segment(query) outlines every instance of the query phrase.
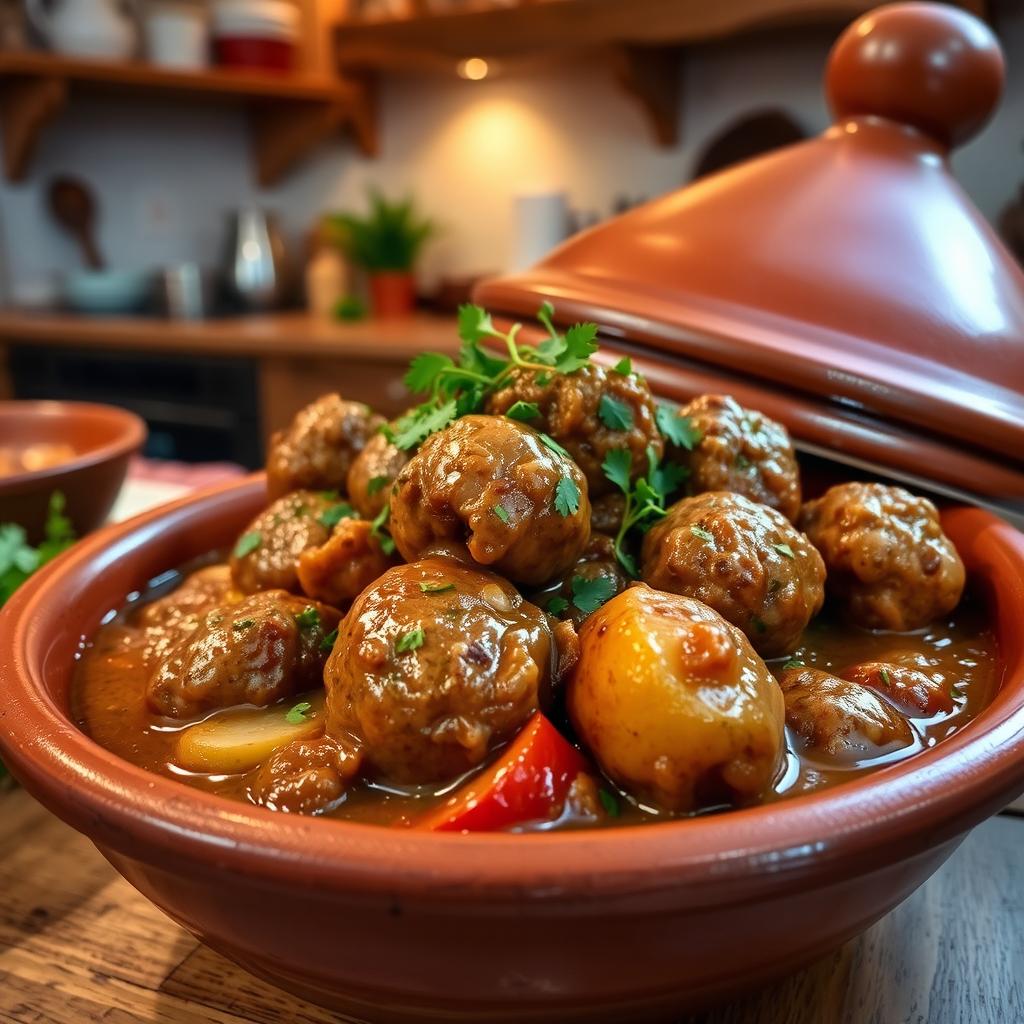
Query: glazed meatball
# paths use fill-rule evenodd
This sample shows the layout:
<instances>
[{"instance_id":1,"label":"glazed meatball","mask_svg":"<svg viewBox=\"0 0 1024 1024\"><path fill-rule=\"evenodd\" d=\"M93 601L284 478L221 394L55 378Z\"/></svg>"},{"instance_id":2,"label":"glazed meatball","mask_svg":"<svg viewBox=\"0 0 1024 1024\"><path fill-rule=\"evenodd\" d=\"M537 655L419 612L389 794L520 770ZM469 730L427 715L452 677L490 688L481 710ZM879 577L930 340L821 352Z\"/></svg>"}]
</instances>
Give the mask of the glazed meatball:
<instances>
[{"instance_id":1,"label":"glazed meatball","mask_svg":"<svg viewBox=\"0 0 1024 1024\"><path fill-rule=\"evenodd\" d=\"M346 518L336 524L330 537L322 547L304 550L299 557L297 569L299 582L305 595L339 607L347 606L368 586L398 561L394 556L385 554L378 539L372 533L372 524L365 520Z\"/></svg>"},{"instance_id":2,"label":"glazed meatball","mask_svg":"<svg viewBox=\"0 0 1024 1024\"><path fill-rule=\"evenodd\" d=\"M908 721L891 705L865 686L810 667L788 669L780 679L785 701L787 725L801 738L807 749L847 767L910 746L915 742L915 735Z\"/></svg>"},{"instance_id":3,"label":"glazed meatball","mask_svg":"<svg viewBox=\"0 0 1024 1024\"><path fill-rule=\"evenodd\" d=\"M879 694L906 715L928 717L952 711L953 701L949 686L943 681L938 680L915 668L886 662L866 662L849 667L839 673L842 678L855 682Z\"/></svg>"},{"instance_id":4,"label":"glazed meatball","mask_svg":"<svg viewBox=\"0 0 1024 1024\"><path fill-rule=\"evenodd\" d=\"M282 591L269 591L207 613L202 624L192 633L183 637L154 668L147 686L147 701L154 712L172 717L189 717L208 710L243 704L266 706L290 694L322 685L322 674L327 655L324 645L325 635L336 627L339 615L334 609L299 599Z\"/></svg>"},{"instance_id":5,"label":"glazed meatball","mask_svg":"<svg viewBox=\"0 0 1024 1024\"><path fill-rule=\"evenodd\" d=\"M578 625L608 599L623 591L631 582L615 555L613 539L603 534L592 534L586 550L577 563L567 574L544 589L531 595L531 600L554 616L567 619Z\"/></svg>"},{"instance_id":6,"label":"glazed meatball","mask_svg":"<svg viewBox=\"0 0 1024 1024\"><path fill-rule=\"evenodd\" d=\"M372 520L382 511L390 496L391 486L410 458L409 454L399 449L382 434L378 433L373 436L353 461L347 476L347 489L350 501L364 518Z\"/></svg>"},{"instance_id":7,"label":"glazed meatball","mask_svg":"<svg viewBox=\"0 0 1024 1024\"><path fill-rule=\"evenodd\" d=\"M613 536L617 534L622 524L625 513L625 496L620 492L613 492L591 500L591 531Z\"/></svg>"},{"instance_id":8,"label":"glazed meatball","mask_svg":"<svg viewBox=\"0 0 1024 1024\"><path fill-rule=\"evenodd\" d=\"M656 424L654 400L644 379L634 374L621 374L592 363L569 375L526 370L518 372L507 385L490 397L485 411L502 416L517 402L533 403L539 407L539 416L527 421L533 427L549 435L567 450L586 476L591 495L596 496L611 492L614 486L605 476L601 465L612 449L626 449L632 455L632 475L640 475L647 471L647 448L651 448L659 459L663 450L663 440Z\"/></svg>"},{"instance_id":9,"label":"glazed meatball","mask_svg":"<svg viewBox=\"0 0 1024 1024\"><path fill-rule=\"evenodd\" d=\"M483 762L494 747L510 739L548 697L554 652L547 617L500 577L437 557L391 569L358 597L344 621L326 670L328 735L361 741L367 769L372 775L398 783L426 783L453 779Z\"/></svg>"},{"instance_id":10,"label":"glazed meatball","mask_svg":"<svg viewBox=\"0 0 1024 1024\"><path fill-rule=\"evenodd\" d=\"M348 783L359 771L361 760L360 751L327 736L296 740L278 749L259 768L250 788L250 796L255 802L272 810L310 814L330 809L343 797Z\"/></svg>"},{"instance_id":11,"label":"glazed meatball","mask_svg":"<svg viewBox=\"0 0 1024 1024\"><path fill-rule=\"evenodd\" d=\"M446 429L428 438L400 474L391 497L390 531L400 553L408 562L416 559L438 542L464 542L473 560L523 584L537 586L566 572L582 554L590 534L590 511L586 481L574 462L550 449L532 428L502 417L474 415L461 418Z\"/></svg>"},{"instance_id":12,"label":"glazed meatball","mask_svg":"<svg viewBox=\"0 0 1024 1024\"><path fill-rule=\"evenodd\" d=\"M185 578L175 590L163 597L149 603L138 611L135 622L142 627L171 627L182 620L207 611L213 607L233 599L238 600L243 596L235 591L229 566L225 564L216 564L199 569Z\"/></svg>"},{"instance_id":13,"label":"glazed meatball","mask_svg":"<svg viewBox=\"0 0 1024 1024\"><path fill-rule=\"evenodd\" d=\"M784 748L783 699L775 679L739 630L701 602L637 585L619 594L586 620L580 631L580 657L568 681L567 706L575 729L607 775L631 794L672 811L685 812L723 803L752 804L771 788L779 772Z\"/></svg>"},{"instance_id":14,"label":"glazed meatball","mask_svg":"<svg viewBox=\"0 0 1024 1024\"><path fill-rule=\"evenodd\" d=\"M668 510L668 514L648 532L643 545L643 579L654 588L695 598L710 606L743 631L761 654L770 657L792 651L811 618L820 610L824 599L825 568L818 552L778 511L734 493L712 492L679 501Z\"/></svg>"},{"instance_id":15,"label":"glazed meatball","mask_svg":"<svg viewBox=\"0 0 1024 1024\"><path fill-rule=\"evenodd\" d=\"M260 590L280 589L302 594L298 576L298 561L304 551L323 547L331 536L330 513L340 504L337 497L328 492L297 491L275 501L249 524L240 536L230 560L232 578L238 589L245 593L253 593Z\"/></svg>"},{"instance_id":16,"label":"glazed meatball","mask_svg":"<svg viewBox=\"0 0 1024 1024\"><path fill-rule=\"evenodd\" d=\"M860 626L903 632L917 629L952 611L960 600L965 580L965 569L953 544L943 532L935 506L928 500L911 494L902 488L875 483L853 482L832 487L823 497L805 504L799 524L822 554L828 571L830 597L836 598L850 620Z\"/></svg>"},{"instance_id":17,"label":"glazed meatball","mask_svg":"<svg viewBox=\"0 0 1024 1024\"><path fill-rule=\"evenodd\" d=\"M761 413L745 409L729 396L706 395L695 399L679 410L678 415L687 419L696 436L692 450L673 447L669 456L689 469L689 491L695 494L707 491L733 491L777 510L794 523L800 511L801 491L799 468L789 435L784 427Z\"/></svg>"},{"instance_id":18,"label":"glazed meatball","mask_svg":"<svg viewBox=\"0 0 1024 1024\"><path fill-rule=\"evenodd\" d=\"M337 394L329 394L322 397L300 411L287 429L275 433L271 441L267 464L267 479L268 493L272 499L299 489L338 490L344 488L348 472L354 458L385 421L362 403L345 401Z\"/></svg>"}]
</instances>

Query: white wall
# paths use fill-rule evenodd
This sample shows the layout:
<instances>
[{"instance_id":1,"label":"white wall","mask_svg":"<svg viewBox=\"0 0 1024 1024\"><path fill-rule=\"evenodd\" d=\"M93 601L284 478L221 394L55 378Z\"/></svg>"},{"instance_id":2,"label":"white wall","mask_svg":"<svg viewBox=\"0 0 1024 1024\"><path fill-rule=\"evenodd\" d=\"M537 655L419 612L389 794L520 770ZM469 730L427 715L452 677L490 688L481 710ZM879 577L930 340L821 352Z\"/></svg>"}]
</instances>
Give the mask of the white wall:
<instances>
[{"instance_id":1,"label":"white wall","mask_svg":"<svg viewBox=\"0 0 1024 1024\"><path fill-rule=\"evenodd\" d=\"M426 273L497 270L505 266L510 246L511 196L521 187L565 187L577 208L606 211L617 193L657 195L686 180L700 147L728 120L757 106L784 106L809 130L820 130L829 121L821 92L821 73L830 40L826 33L775 35L691 51L684 63L681 143L672 150L657 149L637 108L613 84L607 70L585 65L476 83L436 78L393 77L384 84L381 108L382 150L379 160L364 160L346 140L324 149L277 188L261 192L253 187L242 114L213 107L75 102L43 139L28 183L0 187L0 225L5 261L17 289L77 264L77 252L45 214L45 183L56 173L75 173L93 184L101 204L100 242L112 265L156 265L180 259L218 262L226 209L254 200L278 211L288 233L297 238L324 208L361 202L368 183L396 192L414 189L423 209L444 224L444 234L428 252ZM954 159L956 171L985 214L993 218L1024 179L1024 11L1019 9L1001 21L1011 71L1006 100L994 123Z\"/></svg>"}]
</instances>

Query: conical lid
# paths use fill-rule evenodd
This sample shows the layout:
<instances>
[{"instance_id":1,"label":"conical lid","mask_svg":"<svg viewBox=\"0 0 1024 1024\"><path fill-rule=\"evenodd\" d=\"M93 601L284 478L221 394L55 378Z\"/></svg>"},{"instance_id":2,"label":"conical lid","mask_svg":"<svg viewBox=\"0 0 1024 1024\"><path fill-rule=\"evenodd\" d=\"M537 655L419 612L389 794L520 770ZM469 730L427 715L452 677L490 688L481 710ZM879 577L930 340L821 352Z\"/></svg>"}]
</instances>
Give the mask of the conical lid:
<instances>
[{"instance_id":1,"label":"conical lid","mask_svg":"<svg viewBox=\"0 0 1024 1024\"><path fill-rule=\"evenodd\" d=\"M981 487L991 493L1021 481L1017 495L1024 495L1024 275L949 172L948 152L982 128L1000 100L1004 71L1002 55L992 32L978 19L942 4L908 3L883 7L857 20L835 44L825 80L836 123L820 137L738 166L625 214L571 239L529 272L484 283L477 298L494 311L531 316L544 298L555 304L559 321L596 320L607 337L645 348L656 366L682 365L712 381L735 379L789 400L818 417L872 419L915 441L939 451L939 439L1001 475ZM877 462L893 444L870 444L860 450ZM837 442L856 453L849 431Z\"/></svg>"}]
</instances>

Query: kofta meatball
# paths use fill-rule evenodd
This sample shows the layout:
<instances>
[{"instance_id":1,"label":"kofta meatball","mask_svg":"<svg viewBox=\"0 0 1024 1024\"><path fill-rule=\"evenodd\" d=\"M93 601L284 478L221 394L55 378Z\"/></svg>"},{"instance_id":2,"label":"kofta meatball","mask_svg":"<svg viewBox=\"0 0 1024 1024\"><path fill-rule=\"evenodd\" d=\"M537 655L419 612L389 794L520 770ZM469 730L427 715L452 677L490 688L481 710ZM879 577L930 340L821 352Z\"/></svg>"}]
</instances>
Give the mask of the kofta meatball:
<instances>
[{"instance_id":1,"label":"kofta meatball","mask_svg":"<svg viewBox=\"0 0 1024 1024\"><path fill-rule=\"evenodd\" d=\"M295 490L306 489L336 490L344 488L348 472L353 460L385 421L363 403L345 401L337 394L329 394L321 397L299 412L287 429L273 434L267 462L267 484L269 496L273 499Z\"/></svg>"},{"instance_id":2,"label":"kofta meatball","mask_svg":"<svg viewBox=\"0 0 1024 1024\"><path fill-rule=\"evenodd\" d=\"M232 580L229 566L225 564L215 564L197 570L189 575L169 594L143 606L136 614L135 623L145 628L157 627L170 628L183 620L205 612L217 605L241 599L242 595L236 591Z\"/></svg>"},{"instance_id":3,"label":"kofta meatball","mask_svg":"<svg viewBox=\"0 0 1024 1024\"><path fill-rule=\"evenodd\" d=\"M277 811L308 814L324 811L335 805L344 795L349 781L358 774L361 763L361 751L327 736L297 739L277 750L258 768L250 788L250 796L256 803Z\"/></svg>"},{"instance_id":4,"label":"kofta meatball","mask_svg":"<svg viewBox=\"0 0 1024 1024\"><path fill-rule=\"evenodd\" d=\"M778 510L790 521L795 522L801 507L800 469L786 428L759 412L746 409L729 396L705 395L695 399L680 409L678 415L686 419L695 438L692 450L673 446L668 455L689 470L688 489L695 494L708 491L732 491Z\"/></svg>"},{"instance_id":5,"label":"kofta meatball","mask_svg":"<svg viewBox=\"0 0 1024 1024\"><path fill-rule=\"evenodd\" d=\"M527 421L529 425L549 435L569 452L585 475L591 495L598 496L612 491L614 486L605 475L601 464L612 449L626 449L632 457L632 476L644 474L648 467L647 449L651 448L657 458L661 457L664 443L656 423L654 400L645 381L636 374L624 374L591 363L570 374L549 373L532 370L517 371L508 384L489 398L485 411L495 415L504 415L518 402L535 404L539 410L538 416Z\"/></svg>"},{"instance_id":6,"label":"kofta meatball","mask_svg":"<svg viewBox=\"0 0 1024 1024\"><path fill-rule=\"evenodd\" d=\"M330 537L323 546L305 550L299 556L297 568L298 579L304 593L310 597L338 607L345 607L391 566L398 564L397 558L384 552L379 539L373 533L372 524L365 520L344 518L335 525Z\"/></svg>"},{"instance_id":7,"label":"kofta meatball","mask_svg":"<svg viewBox=\"0 0 1024 1024\"><path fill-rule=\"evenodd\" d=\"M885 662L866 662L848 667L839 673L840 677L857 683L879 694L906 715L928 717L952 711L954 705L949 686L944 680L939 680L913 667Z\"/></svg>"},{"instance_id":8,"label":"kofta meatball","mask_svg":"<svg viewBox=\"0 0 1024 1024\"><path fill-rule=\"evenodd\" d=\"M556 617L567 619L578 625L606 601L624 590L632 582L615 555L613 538L603 534L592 534L587 547L580 559L565 576L530 596L532 601Z\"/></svg>"},{"instance_id":9,"label":"kofta meatball","mask_svg":"<svg viewBox=\"0 0 1024 1024\"><path fill-rule=\"evenodd\" d=\"M811 618L820 610L824 600L825 568L817 549L776 510L735 493L713 492L681 500L669 508L667 515L648 532L643 543L643 580L654 588L695 598L710 606L743 631L759 653L769 657L792 651Z\"/></svg>"},{"instance_id":10,"label":"kofta meatball","mask_svg":"<svg viewBox=\"0 0 1024 1024\"><path fill-rule=\"evenodd\" d=\"M739 805L753 803L770 789L779 773L784 750L784 708L779 685L740 631L709 607L693 599L636 585L616 596L585 621L580 630L580 657L568 680L567 705L575 730L608 776L632 795L672 811L683 812L726 803Z\"/></svg>"},{"instance_id":11,"label":"kofta meatball","mask_svg":"<svg viewBox=\"0 0 1024 1024\"><path fill-rule=\"evenodd\" d=\"M496 746L512 738L535 710L548 701L554 653L550 629L543 611L530 604L503 578L440 557L392 568L357 598L342 624L325 672L328 735L361 743L368 773L396 783L428 783L453 779L480 764Z\"/></svg>"},{"instance_id":12,"label":"kofta meatball","mask_svg":"<svg viewBox=\"0 0 1024 1024\"><path fill-rule=\"evenodd\" d=\"M266 706L290 694L322 686L322 674L327 655L323 639L338 623L338 613L330 607L301 600L283 591L266 591L235 604L213 609L195 631L181 638L154 667L147 686L147 700L153 712L182 719L209 710L243 704Z\"/></svg>"},{"instance_id":13,"label":"kofta meatball","mask_svg":"<svg viewBox=\"0 0 1024 1024\"><path fill-rule=\"evenodd\" d=\"M590 510L586 480L575 462L547 446L537 432L521 423L502 417L470 414L427 439L399 475L391 496L390 531L400 554L411 562L439 542L464 542L474 561L518 582L536 587L566 572L582 554L590 535Z\"/></svg>"},{"instance_id":14,"label":"kofta meatball","mask_svg":"<svg viewBox=\"0 0 1024 1024\"><path fill-rule=\"evenodd\" d=\"M330 523L337 513L345 511L343 502L330 492L297 491L275 501L249 524L240 536L230 559L231 574L236 587L246 594L269 589L281 589L300 594L302 590L298 576L298 562L302 552L323 547L331 535Z\"/></svg>"},{"instance_id":15,"label":"kofta meatball","mask_svg":"<svg viewBox=\"0 0 1024 1024\"><path fill-rule=\"evenodd\" d=\"M840 765L851 767L858 763L910 746L915 742L915 734L906 718L892 705L864 685L809 667L800 667L786 670L780 678L786 709L786 723L809 750Z\"/></svg>"},{"instance_id":16,"label":"kofta meatball","mask_svg":"<svg viewBox=\"0 0 1024 1024\"><path fill-rule=\"evenodd\" d=\"M354 459L347 475L347 491L350 501L364 518L372 520L381 512L389 498L392 484L408 461L410 456L390 442L383 434L376 433L367 443L361 452Z\"/></svg>"},{"instance_id":17,"label":"kofta meatball","mask_svg":"<svg viewBox=\"0 0 1024 1024\"><path fill-rule=\"evenodd\" d=\"M964 566L952 542L944 535L936 508L928 499L915 496L900 487L874 483L851 482L832 487L820 498L804 505L799 524L823 556L828 572L828 596L835 598L851 621L859 626L903 632L915 630L952 611L960 600L965 580Z\"/></svg>"}]
</instances>

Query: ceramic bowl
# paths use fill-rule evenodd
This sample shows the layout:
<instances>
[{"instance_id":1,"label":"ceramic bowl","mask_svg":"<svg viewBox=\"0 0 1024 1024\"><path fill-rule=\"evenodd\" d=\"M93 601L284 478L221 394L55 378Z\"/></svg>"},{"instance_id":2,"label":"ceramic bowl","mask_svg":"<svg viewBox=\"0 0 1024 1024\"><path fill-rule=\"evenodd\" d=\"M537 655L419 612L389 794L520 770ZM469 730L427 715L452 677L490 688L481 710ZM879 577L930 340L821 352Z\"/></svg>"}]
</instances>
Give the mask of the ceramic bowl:
<instances>
[{"instance_id":1,"label":"ceramic bowl","mask_svg":"<svg viewBox=\"0 0 1024 1024\"><path fill-rule=\"evenodd\" d=\"M76 457L49 468L0 477L0 522L13 522L24 527L33 543L40 539L52 493L59 490L66 496L68 514L79 537L104 523L123 483L130 456L142 447L147 433L144 422L134 414L116 407L87 403L43 401L7 401L0 404L0 446L22 447L38 443L68 444L76 451Z\"/></svg>"},{"instance_id":2,"label":"ceramic bowl","mask_svg":"<svg viewBox=\"0 0 1024 1024\"><path fill-rule=\"evenodd\" d=\"M68 823L88 836L126 879L183 926L235 961L287 989L365 1021L477 1021L666 1020L793 970L859 933L905 898L945 860L970 829L1024 790L1024 537L985 511L961 507L945 513L945 525L987 598L1000 640L1006 678L993 704L963 730L919 756L840 787L779 804L654 826L537 835L416 833L326 819L282 815L200 792L130 765L88 740L68 717L69 688L78 644L96 630L104 614L163 570L231 541L266 500L262 478L257 477L169 505L93 535L27 581L0 616L0 755L30 792Z\"/></svg>"}]
</instances>

